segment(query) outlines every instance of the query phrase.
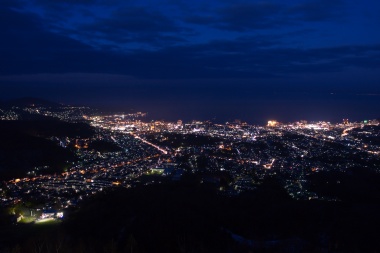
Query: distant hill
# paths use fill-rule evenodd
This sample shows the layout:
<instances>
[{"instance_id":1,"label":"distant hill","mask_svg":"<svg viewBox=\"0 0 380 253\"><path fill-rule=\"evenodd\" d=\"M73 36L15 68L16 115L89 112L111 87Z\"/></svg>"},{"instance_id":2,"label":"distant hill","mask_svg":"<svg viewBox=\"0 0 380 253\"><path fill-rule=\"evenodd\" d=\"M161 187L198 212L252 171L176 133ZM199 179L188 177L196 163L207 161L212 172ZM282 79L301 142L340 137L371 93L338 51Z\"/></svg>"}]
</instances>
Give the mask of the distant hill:
<instances>
[{"instance_id":1,"label":"distant hill","mask_svg":"<svg viewBox=\"0 0 380 253\"><path fill-rule=\"evenodd\" d=\"M23 120L43 120L50 119L52 116L46 116L42 114L32 113L24 108L38 108L43 107L50 111L62 111L63 105L58 103L43 99L39 98L29 97L24 97L22 98L13 99L5 101L0 101L0 117L6 115L13 115L12 119Z\"/></svg>"},{"instance_id":2,"label":"distant hill","mask_svg":"<svg viewBox=\"0 0 380 253\"><path fill-rule=\"evenodd\" d=\"M61 104L40 98L30 97L24 97L20 98L9 100L4 104L7 104L9 106L30 107L28 106L45 107L60 107L63 105ZM1 106L1 101L0 104Z\"/></svg>"},{"instance_id":3,"label":"distant hill","mask_svg":"<svg viewBox=\"0 0 380 253\"><path fill-rule=\"evenodd\" d=\"M30 120L26 121L20 120L15 121L0 121L0 178L4 180L12 178L25 176L26 172L37 166L49 166L50 170L44 171L47 173L61 172L67 165L67 161L71 162L76 159L74 154L71 150L63 148L54 143L49 137L53 136L57 137L88 138L94 134L93 128L85 123L69 123L56 120Z\"/></svg>"}]
</instances>

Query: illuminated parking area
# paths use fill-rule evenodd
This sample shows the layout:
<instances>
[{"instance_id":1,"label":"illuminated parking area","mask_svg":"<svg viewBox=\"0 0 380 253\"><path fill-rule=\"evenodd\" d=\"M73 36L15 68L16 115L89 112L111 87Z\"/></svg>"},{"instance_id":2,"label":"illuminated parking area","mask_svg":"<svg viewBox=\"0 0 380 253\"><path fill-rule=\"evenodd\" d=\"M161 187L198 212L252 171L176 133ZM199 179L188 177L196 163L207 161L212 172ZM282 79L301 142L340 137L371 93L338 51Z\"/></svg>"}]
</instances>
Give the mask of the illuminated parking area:
<instances>
[{"instance_id":1,"label":"illuminated parking area","mask_svg":"<svg viewBox=\"0 0 380 253\"><path fill-rule=\"evenodd\" d=\"M56 219L54 218L42 218L44 219L39 219L34 222L37 224L44 223L56 221Z\"/></svg>"},{"instance_id":2,"label":"illuminated parking area","mask_svg":"<svg viewBox=\"0 0 380 253\"><path fill-rule=\"evenodd\" d=\"M58 221L63 218L64 214L62 211L60 212L46 212L42 214L40 218L35 221L35 223L44 223L49 222Z\"/></svg>"}]
</instances>

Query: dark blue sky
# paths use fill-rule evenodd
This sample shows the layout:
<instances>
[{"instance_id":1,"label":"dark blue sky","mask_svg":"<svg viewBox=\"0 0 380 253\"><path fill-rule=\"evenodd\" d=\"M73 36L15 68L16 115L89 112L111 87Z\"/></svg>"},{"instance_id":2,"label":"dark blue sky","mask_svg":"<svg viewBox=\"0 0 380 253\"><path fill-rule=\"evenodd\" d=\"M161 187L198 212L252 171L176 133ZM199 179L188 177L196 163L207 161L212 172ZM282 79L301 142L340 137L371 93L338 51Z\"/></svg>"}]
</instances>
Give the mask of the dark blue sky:
<instances>
[{"instance_id":1,"label":"dark blue sky","mask_svg":"<svg viewBox=\"0 0 380 253\"><path fill-rule=\"evenodd\" d=\"M273 118L284 121L301 119L337 121L346 117L356 120L380 117L380 1L376 0L262 1L216 0L200 1L154 0L147 1L103 0L1 0L0 5L0 98L5 99L22 96L36 96L67 103L98 105L121 110L133 109L147 111L158 118L175 119L205 119L215 117L220 121L238 118L254 123Z\"/></svg>"}]
</instances>

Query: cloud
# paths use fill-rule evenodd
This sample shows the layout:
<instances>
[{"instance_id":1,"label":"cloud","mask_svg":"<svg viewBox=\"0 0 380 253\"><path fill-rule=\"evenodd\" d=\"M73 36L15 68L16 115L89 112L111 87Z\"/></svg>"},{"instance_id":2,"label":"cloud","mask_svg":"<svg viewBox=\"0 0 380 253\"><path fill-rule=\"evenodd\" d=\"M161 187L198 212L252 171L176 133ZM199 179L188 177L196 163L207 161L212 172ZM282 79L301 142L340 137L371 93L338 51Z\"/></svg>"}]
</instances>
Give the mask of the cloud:
<instances>
[{"instance_id":1,"label":"cloud","mask_svg":"<svg viewBox=\"0 0 380 253\"><path fill-rule=\"evenodd\" d=\"M42 86L46 85L50 86L53 84L58 86L65 85L69 86L75 84L75 85L79 84L82 86L92 87L97 86L102 86L106 85L112 87L131 84L138 82L139 81L130 76L113 74L97 73L40 73L38 74L28 74L14 75L0 76L0 81L6 82L27 83L32 83L39 84Z\"/></svg>"},{"instance_id":2,"label":"cloud","mask_svg":"<svg viewBox=\"0 0 380 253\"><path fill-rule=\"evenodd\" d=\"M2 56L0 60L0 74L27 73L56 72L65 72L78 71L78 69L85 69L94 71L94 67L101 61L103 54L95 51L92 47L86 45L80 42L45 30L43 22L38 15L26 13L20 13L12 10L2 9L0 12L0 35L2 39L0 41L0 53ZM86 61L94 61L90 64L85 64Z\"/></svg>"},{"instance_id":3,"label":"cloud","mask_svg":"<svg viewBox=\"0 0 380 253\"><path fill-rule=\"evenodd\" d=\"M97 1L87 7L83 4L82 5L64 1L54 2L50 4L40 0L40 7L44 9L42 17L48 21L50 31L73 38L80 40L84 43L100 48L105 47L113 47L114 49L127 51L131 48L142 47L153 49L168 45L172 45L182 43L188 40L184 37L190 34L193 30L182 26L174 19L169 15L165 14L157 8L153 8L148 6L137 6L121 1L114 1L118 3L114 5L107 2ZM88 4L89 1L83 2Z\"/></svg>"},{"instance_id":4,"label":"cloud","mask_svg":"<svg viewBox=\"0 0 380 253\"><path fill-rule=\"evenodd\" d=\"M296 5L288 9L287 12L288 15L293 18L300 21L317 22L328 21L335 20L343 16L344 4L341 0L320 0L316 1L311 1Z\"/></svg>"},{"instance_id":5,"label":"cloud","mask_svg":"<svg viewBox=\"0 0 380 253\"><path fill-rule=\"evenodd\" d=\"M223 29L239 31L250 29L257 29L272 28L278 26L284 20L279 20L278 18L281 14L283 8L281 5L265 2L262 3L236 4L219 10L220 20L216 27Z\"/></svg>"},{"instance_id":6,"label":"cloud","mask_svg":"<svg viewBox=\"0 0 380 253\"><path fill-rule=\"evenodd\" d=\"M215 11L200 15L190 15L184 18L185 21L193 24L211 26L223 30L229 30L242 32L251 29L262 29L273 28L279 25L283 20L278 18L281 14L283 7L282 5L275 4L267 2L262 2L260 3L235 3L224 7L220 7Z\"/></svg>"},{"instance_id":7,"label":"cloud","mask_svg":"<svg viewBox=\"0 0 380 253\"><path fill-rule=\"evenodd\" d=\"M137 2L116 0L112 1L98 0L59 0L55 1L41 0L32 0L24 3L24 8L19 8L25 13L31 11L37 13L44 22L45 28L57 34L75 39L99 49L110 49L128 52L137 48L142 49L157 50L172 46L190 44L194 42L205 42L208 38L217 35L220 40L230 35L223 32L233 32L235 37L252 34L262 31L271 31L275 33L290 27L294 30L305 29L304 22L316 23L324 21L330 21L338 15L339 11L343 5L339 0L303 1L299 4L291 4L278 1L237 1L233 2L227 1L213 1L209 2L197 1L191 4L184 1L161 0L154 4L144 1Z\"/></svg>"},{"instance_id":8,"label":"cloud","mask_svg":"<svg viewBox=\"0 0 380 253\"><path fill-rule=\"evenodd\" d=\"M4 0L0 2L0 7L1 9L18 8L22 7L23 4L22 3L20 0Z\"/></svg>"},{"instance_id":9,"label":"cloud","mask_svg":"<svg viewBox=\"0 0 380 253\"><path fill-rule=\"evenodd\" d=\"M155 50L137 49L132 49L128 51L116 51L112 48L95 48L75 39L46 30L43 19L38 15L27 13L22 13L8 9L1 9L0 14L0 55L0 75L5 76L26 74L89 73L100 73L127 76L142 79L167 79L165 80L207 78L211 79L220 78L232 79L241 78L284 78L300 74L311 73L315 74L320 73L339 72L349 68L361 68L372 69L380 64L380 45L343 46L309 49L290 47L283 43L283 37L276 35L254 35L195 44L189 43L167 46L163 44L161 48ZM102 29L111 28L116 32L126 30L134 31L139 40L149 42L151 33L156 33L155 27L168 23L173 26L164 28L161 31L182 31L175 25L158 13L147 12L150 18L142 17L147 23L138 24L133 28L133 21L125 27L123 23L119 24L115 21L106 21ZM157 32L158 40L166 41L175 40L181 37ZM131 14L126 20L139 19L137 9L129 11L123 10L118 15ZM151 17L157 17L157 21L148 22ZM139 34L137 27L144 31Z\"/></svg>"},{"instance_id":10,"label":"cloud","mask_svg":"<svg viewBox=\"0 0 380 253\"><path fill-rule=\"evenodd\" d=\"M204 14L198 15L189 15L184 18L185 21L194 24L214 27L223 30L242 32L253 30L264 30L295 26L302 24L301 22L321 22L334 20L342 16L343 1L338 0L323 0L319 1L308 1L300 4L286 5L286 3L277 3L268 1L262 2L235 2L222 7L217 8L215 12L207 9Z\"/></svg>"},{"instance_id":11,"label":"cloud","mask_svg":"<svg viewBox=\"0 0 380 253\"><path fill-rule=\"evenodd\" d=\"M118 4L126 1L116 0L57 0L53 1L47 0L34 0L35 3L41 5L45 6L58 5L113 5Z\"/></svg>"},{"instance_id":12,"label":"cloud","mask_svg":"<svg viewBox=\"0 0 380 253\"><path fill-rule=\"evenodd\" d=\"M98 30L105 31L109 30L117 32L176 32L180 31L179 27L171 20L166 16L159 12L154 10L149 10L143 7L129 7L123 9L114 11L110 17L102 19L98 19L95 23L91 24L90 28L94 29L98 28Z\"/></svg>"}]
</instances>

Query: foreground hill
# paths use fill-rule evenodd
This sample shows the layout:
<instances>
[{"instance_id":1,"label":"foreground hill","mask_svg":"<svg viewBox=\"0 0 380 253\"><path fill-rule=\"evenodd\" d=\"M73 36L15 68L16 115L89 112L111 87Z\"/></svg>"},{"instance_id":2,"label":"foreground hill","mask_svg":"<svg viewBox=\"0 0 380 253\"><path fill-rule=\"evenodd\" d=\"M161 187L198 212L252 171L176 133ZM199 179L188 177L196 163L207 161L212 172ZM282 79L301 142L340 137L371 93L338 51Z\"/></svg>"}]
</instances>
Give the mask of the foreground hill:
<instances>
[{"instance_id":1,"label":"foreground hill","mask_svg":"<svg viewBox=\"0 0 380 253\"><path fill-rule=\"evenodd\" d=\"M94 197L86 201L80 209L69 214L67 219L52 232L43 232L29 236L27 240L13 241L11 249L17 248L24 252L50 252L49 250L59 248L59 252L147 252L260 252L373 252L380 247L378 239L380 235L378 229L380 225L377 215L380 210L379 204L374 203L367 207L357 203L310 201L298 201L290 199L274 178L268 179L256 190L239 196L231 197L220 195L214 186L201 184L192 175L177 183L169 182L158 185L144 186L131 189L117 189ZM12 237L2 240L12 241Z\"/></svg>"}]
</instances>

